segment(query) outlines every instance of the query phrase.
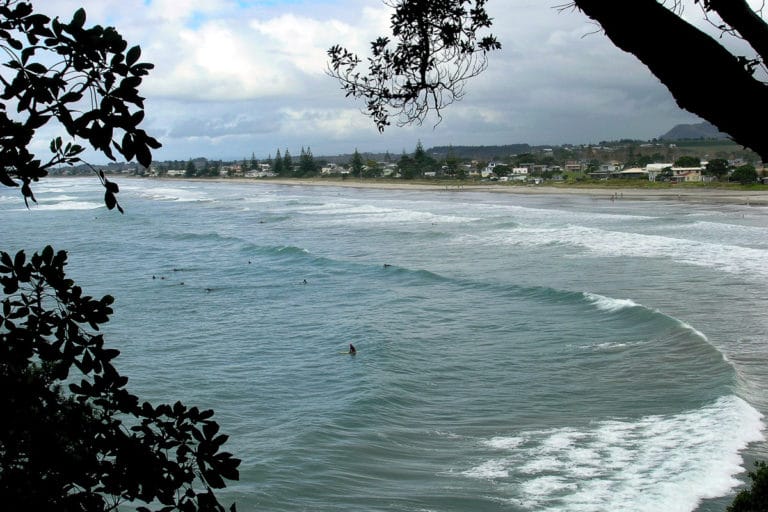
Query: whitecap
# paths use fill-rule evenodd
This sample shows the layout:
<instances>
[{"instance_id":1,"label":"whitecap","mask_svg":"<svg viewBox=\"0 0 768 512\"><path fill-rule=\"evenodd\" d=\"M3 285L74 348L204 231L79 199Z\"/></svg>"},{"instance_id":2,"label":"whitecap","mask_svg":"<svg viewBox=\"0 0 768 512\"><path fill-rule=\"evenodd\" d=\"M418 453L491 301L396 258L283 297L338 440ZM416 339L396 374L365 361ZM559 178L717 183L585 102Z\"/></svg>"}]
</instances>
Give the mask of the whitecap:
<instances>
[{"instance_id":1,"label":"whitecap","mask_svg":"<svg viewBox=\"0 0 768 512\"><path fill-rule=\"evenodd\" d=\"M614 510L690 512L704 499L724 496L740 483L735 476L744 470L740 452L750 443L762 440L764 427L761 414L742 399L735 396L727 396L701 408L672 415L647 416L636 420L615 419L596 422L584 429L567 428L525 432L511 436L510 439L525 439L525 443L509 443L503 458L497 456L502 445L491 438L481 445L494 448L495 456L463 473L466 477L497 479L509 484L509 492L529 509L538 511L575 510L593 511Z\"/></svg>"},{"instance_id":2,"label":"whitecap","mask_svg":"<svg viewBox=\"0 0 768 512\"><path fill-rule=\"evenodd\" d=\"M59 210L90 210L104 207L103 203L90 202L84 201L62 201L62 202L50 204L45 204L31 205L30 211L40 210L44 211Z\"/></svg>"},{"instance_id":3,"label":"whitecap","mask_svg":"<svg viewBox=\"0 0 768 512\"><path fill-rule=\"evenodd\" d=\"M600 310L610 312L614 312L629 308L642 306L630 299L620 299L608 297L589 292L583 292L584 297L596 306Z\"/></svg>"}]
</instances>

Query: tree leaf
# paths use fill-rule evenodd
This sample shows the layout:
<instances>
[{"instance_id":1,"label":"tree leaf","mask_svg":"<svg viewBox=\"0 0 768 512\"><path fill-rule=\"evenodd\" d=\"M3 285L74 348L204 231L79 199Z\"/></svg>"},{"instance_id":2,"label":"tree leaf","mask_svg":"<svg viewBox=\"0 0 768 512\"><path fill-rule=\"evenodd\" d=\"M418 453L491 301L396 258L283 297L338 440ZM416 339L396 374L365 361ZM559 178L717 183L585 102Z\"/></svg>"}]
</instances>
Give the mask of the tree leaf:
<instances>
[{"instance_id":1,"label":"tree leaf","mask_svg":"<svg viewBox=\"0 0 768 512\"><path fill-rule=\"evenodd\" d=\"M17 182L12 179L4 169L0 168L0 183L1 183L6 186L13 187L18 187L19 185Z\"/></svg>"},{"instance_id":2,"label":"tree leaf","mask_svg":"<svg viewBox=\"0 0 768 512\"><path fill-rule=\"evenodd\" d=\"M72 22L71 20L70 26L77 29L82 28L86 20L86 13L84 9L80 7L73 15Z\"/></svg>"},{"instance_id":3,"label":"tree leaf","mask_svg":"<svg viewBox=\"0 0 768 512\"><path fill-rule=\"evenodd\" d=\"M131 66L137 62L140 57L141 53L140 46L136 45L129 49L126 55L126 65Z\"/></svg>"}]
</instances>

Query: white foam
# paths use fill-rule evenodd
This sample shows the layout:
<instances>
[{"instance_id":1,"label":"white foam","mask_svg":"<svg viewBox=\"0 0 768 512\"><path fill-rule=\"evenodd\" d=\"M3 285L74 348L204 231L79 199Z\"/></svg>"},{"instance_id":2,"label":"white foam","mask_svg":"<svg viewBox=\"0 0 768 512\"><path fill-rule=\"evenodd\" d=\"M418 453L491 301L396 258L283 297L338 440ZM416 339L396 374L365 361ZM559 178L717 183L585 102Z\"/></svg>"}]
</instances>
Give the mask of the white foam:
<instances>
[{"instance_id":1,"label":"white foam","mask_svg":"<svg viewBox=\"0 0 768 512\"><path fill-rule=\"evenodd\" d=\"M75 197L77 196L67 195L47 196L42 196L38 194L37 199L42 202L52 202L73 201L79 198Z\"/></svg>"},{"instance_id":2,"label":"white foam","mask_svg":"<svg viewBox=\"0 0 768 512\"><path fill-rule=\"evenodd\" d=\"M483 442L486 446L496 449L507 449L505 450L516 448L525 442L525 438L519 437L495 437Z\"/></svg>"},{"instance_id":3,"label":"white foam","mask_svg":"<svg viewBox=\"0 0 768 512\"><path fill-rule=\"evenodd\" d=\"M597 422L585 431L568 428L527 432L507 438L521 441L508 443L503 459L498 456L504 444L498 441L504 437L495 437L481 444L494 449L495 454L489 461L463 472L466 477L500 480L509 484L511 496L520 499L528 509L539 511L596 511L629 510L636 512L691 512L704 499L725 495L739 483L735 476L743 470L740 452L751 442L762 440L763 423L761 414L740 398L728 395L702 408L668 416L648 416L635 421L614 420Z\"/></svg>"},{"instance_id":4,"label":"white foam","mask_svg":"<svg viewBox=\"0 0 768 512\"><path fill-rule=\"evenodd\" d=\"M316 205L291 209L313 214L321 222L325 224L359 224L382 223L465 223L477 220L476 218L444 214L437 214L432 212L400 208L386 208L363 204L328 203L320 206Z\"/></svg>"},{"instance_id":5,"label":"white foam","mask_svg":"<svg viewBox=\"0 0 768 512\"><path fill-rule=\"evenodd\" d=\"M734 274L758 275L768 277L768 267L762 263L768 258L768 249L764 249L662 236L628 232L611 231L595 228L569 225L564 227L544 228L518 228L511 230L497 230L480 237L468 235L464 238L472 243L484 243L493 245L508 244L532 248L555 245L568 246L586 251L592 256L621 258L626 257L649 258L662 258L674 263L712 268Z\"/></svg>"},{"instance_id":6,"label":"white foam","mask_svg":"<svg viewBox=\"0 0 768 512\"><path fill-rule=\"evenodd\" d=\"M620 350L626 348L630 346L637 345L637 343L617 342L603 342L595 344L583 346L580 348L586 349L590 349L596 351L605 351Z\"/></svg>"},{"instance_id":7,"label":"white foam","mask_svg":"<svg viewBox=\"0 0 768 512\"><path fill-rule=\"evenodd\" d=\"M486 479L492 479L505 478L509 476L509 472L507 468L509 464L507 460L501 459L496 460L490 460L463 472L464 475L471 478Z\"/></svg>"},{"instance_id":8,"label":"white foam","mask_svg":"<svg viewBox=\"0 0 768 512\"><path fill-rule=\"evenodd\" d=\"M141 191L141 195L146 198L159 201L192 202L197 202L210 200L208 196L201 190L194 190L171 187L156 187Z\"/></svg>"},{"instance_id":9,"label":"white foam","mask_svg":"<svg viewBox=\"0 0 768 512\"><path fill-rule=\"evenodd\" d=\"M616 312L625 309L639 306L640 305L630 299L618 299L604 296L589 292L583 292L584 297L595 305L598 309L609 312Z\"/></svg>"},{"instance_id":10,"label":"white foam","mask_svg":"<svg viewBox=\"0 0 768 512\"><path fill-rule=\"evenodd\" d=\"M50 204L30 204L30 211L41 210L45 211L56 210L90 210L104 207L103 203L90 202L84 201L62 201L62 202Z\"/></svg>"},{"instance_id":11,"label":"white foam","mask_svg":"<svg viewBox=\"0 0 768 512\"><path fill-rule=\"evenodd\" d=\"M17 196L10 196L0 195L0 204L7 203L9 204L14 203L19 203L23 202L23 200L20 194Z\"/></svg>"}]
</instances>

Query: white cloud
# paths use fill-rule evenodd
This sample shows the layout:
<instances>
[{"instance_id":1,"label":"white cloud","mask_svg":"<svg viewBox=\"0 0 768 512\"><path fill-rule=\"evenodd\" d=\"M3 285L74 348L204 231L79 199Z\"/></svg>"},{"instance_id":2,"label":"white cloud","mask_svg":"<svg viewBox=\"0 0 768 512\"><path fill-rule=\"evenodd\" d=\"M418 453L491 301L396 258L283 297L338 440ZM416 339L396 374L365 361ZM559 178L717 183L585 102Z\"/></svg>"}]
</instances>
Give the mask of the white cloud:
<instances>
[{"instance_id":1,"label":"white cloud","mask_svg":"<svg viewBox=\"0 0 768 512\"><path fill-rule=\"evenodd\" d=\"M338 43L366 57L372 39L387 32L391 11L379 0L304 0L257 2L230 0L103 0L86 6L89 24L115 25L130 43L142 45L142 59L156 64L141 89L147 100L146 130L164 142L159 158L187 157L206 154L206 143L221 158L292 145L312 145L315 156L338 150L412 150L418 138L426 145L585 142L624 137L651 138L663 133L675 122L696 118L679 110L665 88L632 56L619 51L602 33L589 34L596 29L581 12L560 12L541 0L492 0L487 6L503 50L490 53L488 71L466 84L466 98L443 111L443 120L435 129L436 117L425 120L423 126L388 127L383 136L359 109L365 106L346 97L333 79L324 75L327 48ZM76 0L49 0L35 8L67 19L83 3Z\"/></svg>"},{"instance_id":2,"label":"white cloud","mask_svg":"<svg viewBox=\"0 0 768 512\"><path fill-rule=\"evenodd\" d=\"M212 21L194 29L185 28L180 30L174 39L166 39L155 44L147 53L154 54L161 58L154 60L156 67L147 82L149 93L167 97L186 98L190 100L209 100L216 99L227 102L257 97L295 94L300 88L301 82L290 69L285 69L274 65L269 49L250 33L241 28L219 21Z\"/></svg>"}]
</instances>

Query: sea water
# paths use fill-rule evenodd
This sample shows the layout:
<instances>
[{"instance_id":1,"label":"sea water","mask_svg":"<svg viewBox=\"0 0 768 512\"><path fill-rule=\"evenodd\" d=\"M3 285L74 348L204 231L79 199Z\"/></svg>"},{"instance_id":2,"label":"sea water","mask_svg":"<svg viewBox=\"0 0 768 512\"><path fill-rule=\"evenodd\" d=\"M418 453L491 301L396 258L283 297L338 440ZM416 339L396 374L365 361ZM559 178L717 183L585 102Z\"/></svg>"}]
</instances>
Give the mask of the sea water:
<instances>
[{"instance_id":1,"label":"sea water","mask_svg":"<svg viewBox=\"0 0 768 512\"><path fill-rule=\"evenodd\" d=\"M425 191L119 178L124 215L104 209L97 178L46 179L35 187L38 203L27 209L14 189L0 190L0 250L33 252L50 243L69 252L69 273L90 295L114 294L115 314L105 330L107 343L123 352L116 362L133 392L155 403L181 401L214 410L224 432L232 436L225 448L241 459L240 478L219 495L243 511L664 511L723 510L755 458L766 457L763 414L768 410L766 352L768 337L768 209L756 207L689 203L681 200L636 201L606 197L503 194L455 190ZM357 356L345 355L349 342L357 346Z\"/></svg>"}]
</instances>

